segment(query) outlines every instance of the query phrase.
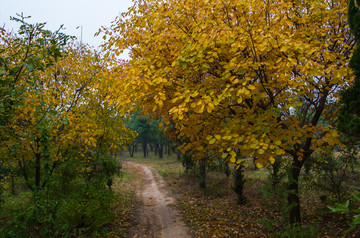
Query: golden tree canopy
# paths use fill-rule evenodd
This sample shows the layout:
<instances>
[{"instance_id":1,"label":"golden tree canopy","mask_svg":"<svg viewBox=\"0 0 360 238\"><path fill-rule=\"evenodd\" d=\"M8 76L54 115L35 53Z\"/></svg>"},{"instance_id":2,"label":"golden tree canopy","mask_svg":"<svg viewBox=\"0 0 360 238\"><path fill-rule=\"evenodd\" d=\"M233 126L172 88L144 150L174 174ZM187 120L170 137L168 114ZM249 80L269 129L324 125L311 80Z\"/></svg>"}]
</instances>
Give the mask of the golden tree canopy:
<instances>
[{"instance_id":1,"label":"golden tree canopy","mask_svg":"<svg viewBox=\"0 0 360 238\"><path fill-rule=\"evenodd\" d=\"M129 62L131 66L127 68L127 77L120 82L114 93L119 94L126 91L126 98L118 99L119 103L134 101L134 105L140 105L144 111L163 118L164 122L175 126L173 131L181 143L183 151L191 150L200 158L204 157L206 151L213 151L229 161L240 163L233 149L238 148L243 154L251 154L257 157L259 166L264 163L273 162L276 156L288 153L298 160L308 156L316 148L337 143L337 133L331 128L336 111L328 110L328 105L337 102L339 90L351 80L347 63L354 44L346 22L347 2L343 0L327 1L319 0L305 1L301 0L287 1L245 0L240 1L176 0L146 0L134 2L134 6L120 18L115 20L109 29L103 29L108 40L106 46L110 54L117 54L126 49L130 49L132 58Z\"/></svg>"}]
</instances>

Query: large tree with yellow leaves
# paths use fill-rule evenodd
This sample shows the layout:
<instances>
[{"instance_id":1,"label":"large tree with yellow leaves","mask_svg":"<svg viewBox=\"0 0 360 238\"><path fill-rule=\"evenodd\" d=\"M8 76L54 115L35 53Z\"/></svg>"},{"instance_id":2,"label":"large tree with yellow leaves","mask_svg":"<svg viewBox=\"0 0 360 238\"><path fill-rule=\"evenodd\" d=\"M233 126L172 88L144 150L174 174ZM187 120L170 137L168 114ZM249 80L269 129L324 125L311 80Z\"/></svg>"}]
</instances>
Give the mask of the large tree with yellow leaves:
<instances>
[{"instance_id":1,"label":"large tree with yellow leaves","mask_svg":"<svg viewBox=\"0 0 360 238\"><path fill-rule=\"evenodd\" d=\"M131 49L131 65L127 70L127 77L119 83L115 93L127 92L126 98L119 99L120 103L134 101L134 107L141 106L145 113L151 113L155 116L161 116L166 124L172 124L177 135L184 143L180 146L185 151L192 151L197 159L203 159L208 152L219 154L224 159L233 163L241 164L244 160L237 158L234 148L239 149L242 154L256 156L258 166L274 162L276 156L287 155L292 161L288 189L288 202L291 207L290 222L297 223L301 222L298 182L302 166L315 149L323 149L338 142L338 136L333 128L336 111L328 106L337 101L340 89L346 85L350 78L347 63L354 44L346 22L347 1L342 0L328 1L319 0L307 1L302 0L284 1L251 0L235 1L225 0L203 1L191 0L180 1L174 0L145 0L134 2L134 6L120 18L115 20L111 27L103 30L108 40L106 46L110 54L117 54L126 49Z\"/></svg>"}]
</instances>

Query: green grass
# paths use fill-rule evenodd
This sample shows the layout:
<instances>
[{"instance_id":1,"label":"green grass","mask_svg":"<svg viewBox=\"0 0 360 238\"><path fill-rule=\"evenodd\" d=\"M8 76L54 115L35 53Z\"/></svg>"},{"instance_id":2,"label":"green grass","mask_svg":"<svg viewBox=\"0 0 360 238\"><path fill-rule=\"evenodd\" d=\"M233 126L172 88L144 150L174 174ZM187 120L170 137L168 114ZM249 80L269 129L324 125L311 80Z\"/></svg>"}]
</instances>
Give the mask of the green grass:
<instances>
[{"instance_id":1,"label":"green grass","mask_svg":"<svg viewBox=\"0 0 360 238\"><path fill-rule=\"evenodd\" d=\"M134 157L130 157L128 152L125 152L125 154L122 158L126 160L135 162L147 165L155 168L158 172L158 173L164 177L166 177L170 175L175 175L183 174L184 172L184 168L182 165L181 161L178 161L175 152L170 155L164 155L164 157L160 159L159 157L152 152L149 152L149 153L148 157L144 158L142 152L134 153Z\"/></svg>"}]
</instances>

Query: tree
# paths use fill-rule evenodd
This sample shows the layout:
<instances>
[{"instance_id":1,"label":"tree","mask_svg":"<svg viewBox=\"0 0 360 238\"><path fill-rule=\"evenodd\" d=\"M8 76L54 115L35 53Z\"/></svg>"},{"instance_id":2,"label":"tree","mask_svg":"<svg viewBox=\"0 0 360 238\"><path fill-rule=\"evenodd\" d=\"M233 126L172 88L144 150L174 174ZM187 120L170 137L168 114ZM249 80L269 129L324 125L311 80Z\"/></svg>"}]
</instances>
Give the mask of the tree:
<instances>
[{"instance_id":1,"label":"tree","mask_svg":"<svg viewBox=\"0 0 360 238\"><path fill-rule=\"evenodd\" d=\"M343 91L341 97L342 106L339 113L338 129L345 135L345 141L350 150L355 146L359 145L360 133L360 110L359 106L360 100L360 28L360 0L350 0L348 10L348 21L352 35L354 35L356 43L356 47L350 61L350 66L352 69L355 77L350 87ZM352 222L348 224L352 227L345 232L345 234L360 225L360 208L353 209L349 209L349 199L344 204L336 204L336 207L328 207L334 212L341 212L353 215ZM353 194L356 201L360 203L360 198L358 194ZM355 148L355 154L357 154L357 148Z\"/></svg>"},{"instance_id":2,"label":"tree","mask_svg":"<svg viewBox=\"0 0 360 238\"><path fill-rule=\"evenodd\" d=\"M82 160L85 167L89 165L96 157L90 151L97 149L97 154L106 154L111 149L125 145L131 142L133 133L124 126L122 119L123 111L110 101L116 100L116 96L109 95L108 89L119 76L121 66L111 59L102 57L84 45L78 46L72 43L67 43L68 37L58 31L53 33L43 29L46 24L29 24L23 19L16 19L22 24L18 35L3 33L0 44L1 52L1 72L2 82L8 82L2 88L3 100L1 110L2 121L0 147L2 162L20 168L24 179L29 189L34 191L43 189L49 181L52 175L61 163L71 160Z\"/></svg>"},{"instance_id":3,"label":"tree","mask_svg":"<svg viewBox=\"0 0 360 238\"><path fill-rule=\"evenodd\" d=\"M360 1L350 0L349 4L348 15L348 20L351 32L355 37L356 43L356 48L350 60L350 66L353 70L355 78L351 86L347 89L343 91L341 96L341 100L343 104L340 110L339 115L338 129L342 132L348 137L348 141L352 144L359 144L360 134L360 110L359 106L360 100L359 96L360 94L360 9L359 7Z\"/></svg>"},{"instance_id":4,"label":"tree","mask_svg":"<svg viewBox=\"0 0 360 238\"><path fill-rule=\"evenodd\" d=\"M237 157L234 149L240 150L242 154L257 157L256 163L259 167L267 163L274 163L276 156L287 154L292 161L289 170L288 200L290 208L290 223L301 223L298 180L303 164L310 156L314 150L326 150L327 146L338 143L338 135L333 129L335 112L328 106L339 98L339 92L350 80L350 71L346 64L353 48L354 43L346 24L346 13L347 3L341 0L331 1L265 1L261 0L249 1L201 1L189 0L180 2L175 0L151 1L137 1L130 10L114 22L111 28L103 30L108 38L107 48L110 55L119 53L125 49L131 49L132 59L128 62L132 65L127 70L127 77L113 93L118 94L125 90L136 105L141 105L145 113L151 113L155 117L162 117L164 123L173 125L177 138L186 138L181 146L182 151L191 151L195 158L202 160L208 152L215 153L231 163L241 164L243 160ZM320 117L326 122L320 124Z\"/></svg>"}]
</instances>

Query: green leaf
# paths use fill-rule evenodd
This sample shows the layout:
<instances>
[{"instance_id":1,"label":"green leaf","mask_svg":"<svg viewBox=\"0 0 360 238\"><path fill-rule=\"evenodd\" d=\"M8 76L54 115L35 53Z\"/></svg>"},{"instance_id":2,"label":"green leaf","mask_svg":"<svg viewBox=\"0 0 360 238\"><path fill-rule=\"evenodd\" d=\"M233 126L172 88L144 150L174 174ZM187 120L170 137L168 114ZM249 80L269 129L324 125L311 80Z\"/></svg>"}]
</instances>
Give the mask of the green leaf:
<instances>
[{"instance_id":1,"label":"green leaf","mask_svg":"<svg viewBox=\"0 0 360 238\"><path fill-rule=\"evenodd\" d=\"M213 138L209 141L209 144L214 144L216 140L217 139Z\"/></svg>"},{"instance_id":2,"label":"green leaf","mask_svg":"<svg viewBox=\"0 0 360 238\"><path fill-rule=\"evenodd\" d=\"M331 206L327 207L332 211L330 212L348 212L349 210L348 208L349 204L349 200L348 200L344 203L340 204L336 204L336 207L329 207Z\"/></svg>"},{"instance_id":3,"label":"green leaf","mask_svg":"<svg viewBox=\"0 0 360 238\"><path fill-rule=\"evenodd\" d=\"M360 202L360 198L359 194L353 194L354 198L358 201L356 202Z\"/></svg>"},{"instance_id":4,"label":"green leaf","mask_svg":"<svg viewBox=\"0 0 360 238\"><path fill-rule=\"evenodd\" d=\"M224 153L222 156L223 160L224 159L228 156L228 153Z\"/></svg>"},{"instance_id":5,"label":"green leaf","mask_svg":"<svg viewBox=\"0 0 360 238\"><path fill-rule=\"evenodd\" d=\"M353 221L352 220L353 224L358 225L360 224L360 214L356 215L355 214Z\"/></svg>"}]
</instances>

